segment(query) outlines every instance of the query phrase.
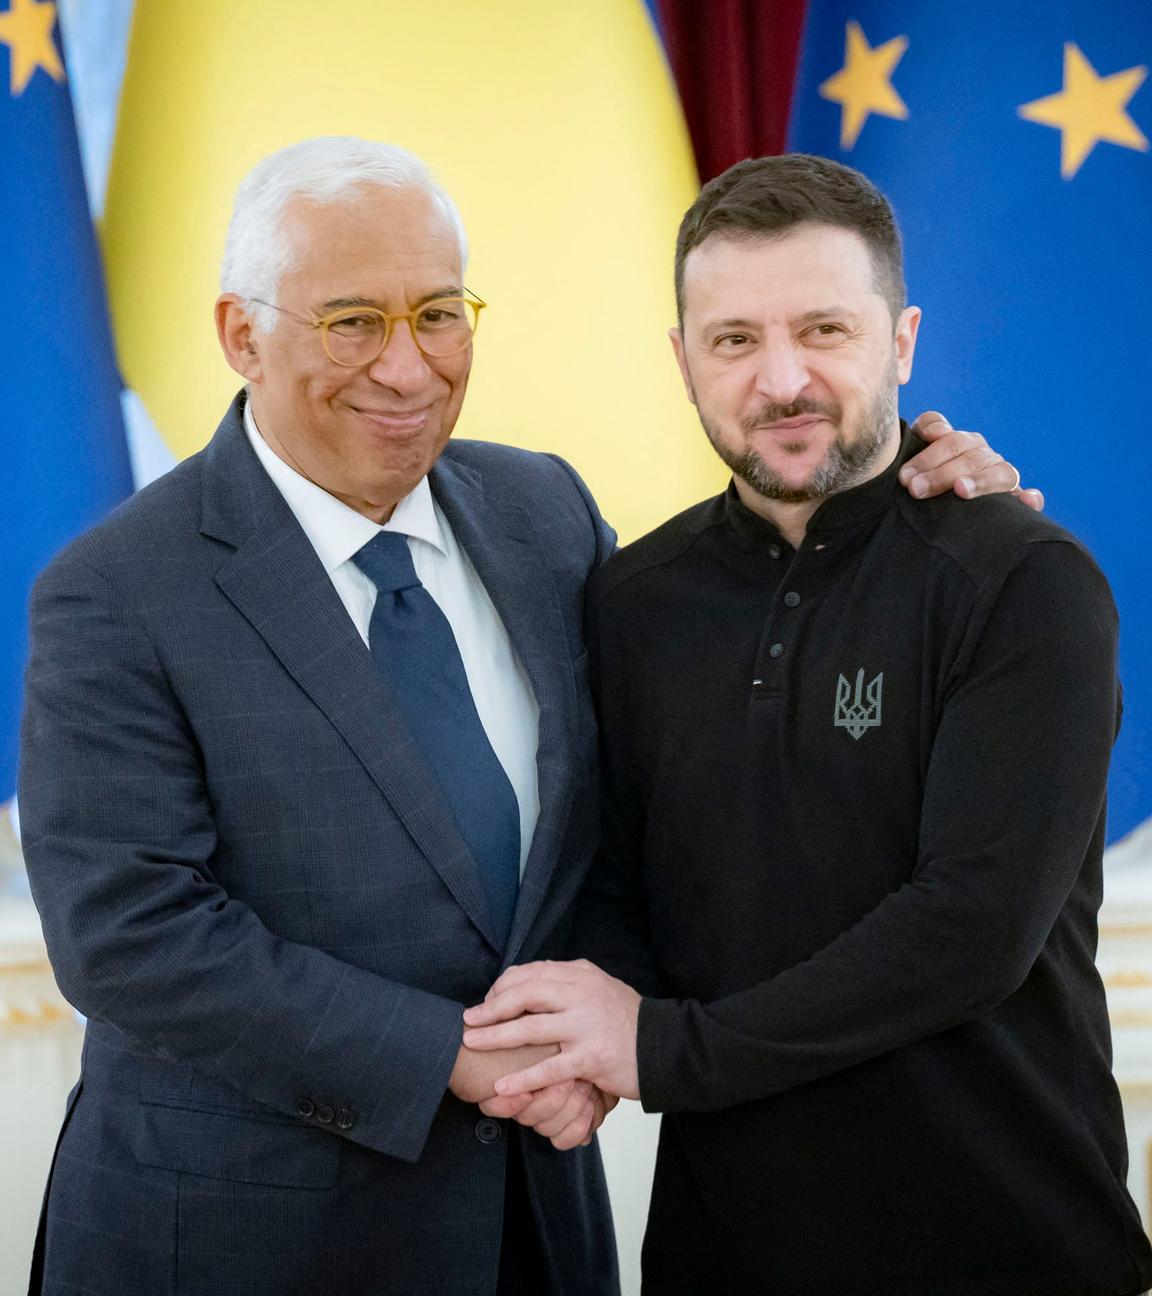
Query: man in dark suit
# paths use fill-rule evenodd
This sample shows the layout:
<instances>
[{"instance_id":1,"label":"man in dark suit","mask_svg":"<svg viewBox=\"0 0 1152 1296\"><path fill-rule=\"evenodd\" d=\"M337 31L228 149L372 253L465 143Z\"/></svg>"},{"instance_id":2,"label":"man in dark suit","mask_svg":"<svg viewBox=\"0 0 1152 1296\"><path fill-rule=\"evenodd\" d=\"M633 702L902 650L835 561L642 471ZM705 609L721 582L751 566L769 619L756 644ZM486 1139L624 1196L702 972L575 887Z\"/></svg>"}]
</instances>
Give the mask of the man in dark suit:
<instances>
[{"instance_id":1,"label":"man in dark suit","mask_svg":"<svg viewBox=\"0 0 1152 1296\"><path fill-rule=\"evenodd\" d=\"M608 1296L618 1285L603 1173L590 1136L605 1102L588 1084L540 1091L525 1118L544 1138L478 1111L495 1078L554 1050L490 1056L463 1049L461 1015L508 965L564 948L566 919L596 839L595 739L582 638L583 585L615 543L585 487L561 460L485 443L448 443L466 387L478 302L463 288L463 239L454 207L410 154L360 141L316 140L264 161L242 186L229 235L216 325L226 357L247 383L209 445L63 552L34 591L20 798L28 868L60 986L89 1020L81 1082L72 1096L45 1204L33 1290L157 1296L557 1293ZM991 485L1012 477L985 448L952 439L961 455L944 479L986 467Z\"/></svg>"},{"instance_id":2,"label":"man in dark suit","mask_svg":"<svg viewBox=\"0 0 1152 1296\"><path fill-rule=\"evenodd\" d=\"M62 990L89 1018L83 1068L55 1165L43 1228L43 1292L368 1293L613 1292L617 1279L602 1169L593 1146L563 1153L541 1137L518 1139L469 1103L491 1091L460 1048L462 1006L488 988L507 959L549 949L584 871L595 835L594 740L581 638L582 585L614 543L585 488L560 460L489 444L446 445L464 395L472 351L457 218L414 160L394 149L316 141L264 163L240 192L217 315L225 354L248 382L208 448L148 489L57 559L35 590L21 789L25 854ZM405 537L426 588L434 590L460 643L467 684L508 777L483 785L502 841L471 841L443 791L445 753L406 716L370 631L377 590L351 558L373 537ZM278 304L270 321L255 322L258 296Z\"/></svg>"}]
</instances>

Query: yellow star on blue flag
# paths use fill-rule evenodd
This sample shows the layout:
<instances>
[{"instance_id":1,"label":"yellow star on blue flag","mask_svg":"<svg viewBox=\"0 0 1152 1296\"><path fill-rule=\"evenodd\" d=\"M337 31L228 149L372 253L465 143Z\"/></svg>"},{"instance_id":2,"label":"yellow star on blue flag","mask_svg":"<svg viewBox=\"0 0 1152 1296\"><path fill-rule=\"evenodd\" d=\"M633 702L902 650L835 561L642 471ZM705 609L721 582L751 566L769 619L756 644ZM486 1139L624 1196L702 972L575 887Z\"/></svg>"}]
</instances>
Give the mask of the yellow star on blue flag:
<instances>
[{"instance_id":1,"label":"yellow star on blue flag","mask_svg":"<svg viewBox=\"0 0 1152 1296\"><path fill-rule=\"evenodd\" d=\"M8 46L10 66L10 91L15 96L21 95L37 69L42 69L56 81L64 80L64 69L53 36L56 19L56 4L41 0L10 0L9 9L0 12L0 43Z\"/></svg>"},{"instance_id":2,"label":"yellow star on blue flag","mask_svg":"<svg viewBox=\"0 0 1152 1296\"><path fill-rule=\"evenodd\" d=\"M1022 105L1018 111L1024 119L1056 128L1062 132L1061 153L1061 176L1072 178L1098 143L1108 142L1135 150L1148 151L1149 141L1127 112L1127 106L1146 78L1148 69L1140 65L1105 76L1099 75L1075 42L1066 42L1064 49L1064 89L1060 92Z\"/></svg>"},{"instance_id":3,"label":"yellow star on blue flag","mask_svg":"<svg viewBox=\"0 0 1152 1296\"><path fill-rule=\"evenodd\" d=\"M871 46L859 23L850 20L846 27L844 67L819 87L820 96L842 105L840 146L849 151L855 144L870 114L874 113L897 119L907 119L909 110L891 82L892 74L908 46L907 37L897 36L875 47Z\"/></svg>"}]
</instances>

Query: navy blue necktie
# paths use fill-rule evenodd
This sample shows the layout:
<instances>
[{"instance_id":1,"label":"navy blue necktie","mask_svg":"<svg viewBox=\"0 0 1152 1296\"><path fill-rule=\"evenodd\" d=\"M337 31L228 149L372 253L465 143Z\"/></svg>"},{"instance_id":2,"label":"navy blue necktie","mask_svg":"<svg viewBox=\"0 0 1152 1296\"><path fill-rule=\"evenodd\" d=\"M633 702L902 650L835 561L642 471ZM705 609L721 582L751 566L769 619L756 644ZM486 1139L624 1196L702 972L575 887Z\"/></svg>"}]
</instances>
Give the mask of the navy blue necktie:
<instances>
[{"instance_id":1,"label":"navy blue necktie","mask_svg":"<svg viewBox=\"0 0 1152 1296\"><path fill-rule=\"evenodd\" d=\"M478 714L454 635L448 620L417 577L405 534L383 531L354 555L353 561L375 584L378 592L369 627L369 644L374 663L390 687L400 710L435 773L463 837L478 864L498 933L504 943L508 938L519 887L520 837L519 809L513 788L490 744Z\"/></svg>"}]
</instances>

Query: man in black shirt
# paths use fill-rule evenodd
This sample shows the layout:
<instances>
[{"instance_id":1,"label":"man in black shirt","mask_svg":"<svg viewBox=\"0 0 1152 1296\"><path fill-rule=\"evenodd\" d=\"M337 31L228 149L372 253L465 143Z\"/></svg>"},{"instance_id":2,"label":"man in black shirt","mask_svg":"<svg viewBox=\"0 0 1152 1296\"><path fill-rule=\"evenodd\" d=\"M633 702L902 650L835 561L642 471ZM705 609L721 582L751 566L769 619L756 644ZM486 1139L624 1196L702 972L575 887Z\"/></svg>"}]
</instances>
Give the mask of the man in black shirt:
<instances>
[{"instance_id":1,"label":"man in black shirt","mask_svg":"<svg viewBox=\"0 0 1152 1296\"><path fill-rule=\"evenodd\" d=\"M823 159L795 156L742 162L706 187L682 224L676 257L680 325L672 338L686 385L712 443L735 475L727 493L685 512L611 560L592 581L589 611L593 674L601 709L606 790L605 843L584 901L579 948L595 960L511 968L467 1019L469 1047L558 1041L560 1054L496 1086L507 1098L576 1076L665 1113L644 1260L646 1293L815 1295L837 1289L891 1296L1132 1296L1152 1283L1152 1256L1124 1184L1127 1159L1103 990L1094 967L1107 767L1118 718L1114 608L1104 577L1079 543L1056 525L1004 498L912 504L898 482L919 442L897 417L897 390L911 372L920 311L906 305L899 239L889 205L862 175Z\"/></svg>"}]
</instances>

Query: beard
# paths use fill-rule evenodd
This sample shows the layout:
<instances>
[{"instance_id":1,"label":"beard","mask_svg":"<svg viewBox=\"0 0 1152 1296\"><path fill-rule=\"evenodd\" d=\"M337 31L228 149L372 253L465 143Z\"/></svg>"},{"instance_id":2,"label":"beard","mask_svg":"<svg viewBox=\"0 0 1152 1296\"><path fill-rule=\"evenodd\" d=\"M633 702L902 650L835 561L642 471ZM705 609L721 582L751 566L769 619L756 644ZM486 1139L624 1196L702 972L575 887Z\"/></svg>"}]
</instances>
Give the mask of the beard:
<instances>
[{"instance_id":1,"label":"beard","mask_svg":"<svg viewBox=\"0 0 1152 1296\"><path fill-rule=\"evenodd\" d=\"M791 486L751 447L739 450L725 444L716 425L700 412L701 422L715 451L730 470L764 498L791 504L804 503L846 490L869 478L876 462L889 445L893 425L898 416L898 384L894 357L880 389L872 403L862 414L858 436L848 442L841 431L806 484ZM742 430L749 433L764 424L814 413L838 426L844 414L840 405L801 398L787 405L767 403L752 417L742 422ZM803 442L785 443L780 448L785 455L800 455L805 449Z\"/></svg>"}]
</instances>

